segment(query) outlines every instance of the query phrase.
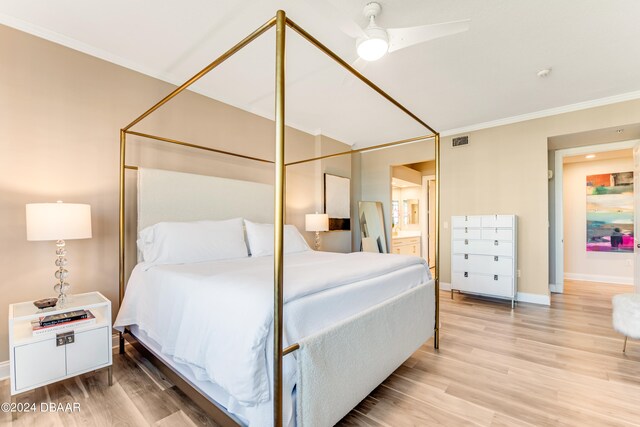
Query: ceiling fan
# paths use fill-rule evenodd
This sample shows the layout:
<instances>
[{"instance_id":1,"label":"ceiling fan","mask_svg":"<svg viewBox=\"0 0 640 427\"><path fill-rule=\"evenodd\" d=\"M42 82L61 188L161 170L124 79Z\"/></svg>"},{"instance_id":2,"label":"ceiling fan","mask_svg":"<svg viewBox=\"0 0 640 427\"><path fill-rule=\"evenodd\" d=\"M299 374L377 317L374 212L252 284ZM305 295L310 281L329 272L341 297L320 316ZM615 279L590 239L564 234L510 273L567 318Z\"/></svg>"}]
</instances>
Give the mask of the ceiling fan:
<instances>
[{"instance_id":1,"label":"ceiling fan","mask_svg":"<svg viewBox=\"0 0 640 427\"><path fill-rule=\"evenodd\" d=\"M356 40L356 50L360 58L366 61L374 61L380 59L386 54L435 39L463 32L469 29L470 19L450 22L401 28L382 28L376 24L376 18L380 15L382 8L378 2L370 2L363 8L363 14L369 21L368 26L363 29L356 22L340 19L339 26L343 31ZM334 13L333 18L338 18Z\"/></svg>"}]
</instances>

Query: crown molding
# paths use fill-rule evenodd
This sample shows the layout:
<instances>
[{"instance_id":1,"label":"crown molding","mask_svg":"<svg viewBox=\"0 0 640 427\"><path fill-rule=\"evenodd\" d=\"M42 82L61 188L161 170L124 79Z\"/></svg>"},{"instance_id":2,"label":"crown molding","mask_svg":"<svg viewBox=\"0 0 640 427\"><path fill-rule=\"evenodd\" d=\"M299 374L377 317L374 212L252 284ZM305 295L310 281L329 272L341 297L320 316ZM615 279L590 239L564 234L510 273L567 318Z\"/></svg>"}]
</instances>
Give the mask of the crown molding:
<instances>
[{"instance_id":1,"label":"crown molding","mask_svg":"<svg viewBox=\"0 0 640 427\"><path fill-rule=\"evenodd\" d=\"M140 73L176 85L183 83L171 75L166 73L160 73L156 71L142 66L132 61L127 60L119 56L105 50L100 49L59 33L44 28L5 14L0 14L0 24L7 26L32 35L52 42L89 55Z\"/></svg>"},{"instance_id":2,"label":"crown molding","mask_svg":"<svg viewBox=\"0 0 640 427\"><path fill-rule=\"evenodd\" d=\"M0 14L0 24L13 28L89 55L174 85L180 85L184 81L168 73L159 72L123 58L110 52L95 47L79 41L75 39L5 14ZM440 132L440 136L448 136L466 133L541 118L602 106L633 100L640 99L640 90L621 94L539 111L451 129ZM212 97L194 83L188 90L210 97ZM258 111L253 111L245 106L235 105L230 105L263 117L269 116ZM312 135L317 134L317 130L300 127L293 124L292 126ZM220 101L228 104L228 101Z\"/></svg>"},{"instance_id":3,"label":"crown molding","mask_svg":"<svg viewBox=\"0 0 640 427\"><path fill-rule=\"evenodd\" d=\"M448 136L466 133L501 126L562 114L577 111L618 103L633 100L640 99L640 91L634 91L621 94L563 106L538 111L476 124L452 129L441 132L441 136Z\"/></svg>"}]
</instances>

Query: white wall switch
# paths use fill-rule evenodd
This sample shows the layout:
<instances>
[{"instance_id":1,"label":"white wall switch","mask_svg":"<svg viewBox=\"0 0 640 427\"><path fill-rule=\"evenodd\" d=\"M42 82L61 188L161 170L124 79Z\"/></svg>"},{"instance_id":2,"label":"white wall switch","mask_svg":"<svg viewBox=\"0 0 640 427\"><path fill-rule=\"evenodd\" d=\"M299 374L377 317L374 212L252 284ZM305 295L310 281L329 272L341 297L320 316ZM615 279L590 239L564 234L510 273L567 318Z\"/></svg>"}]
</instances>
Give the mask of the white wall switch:
<instances>
[{"instance_id":1,"label":"white wall switch","mask_svg":"<svg viewBox=\"0 0 640 427\"><path fill-rule=\"evenodd\" d=\"M443 225L444 229L448 229L449 227L449 223L445 221L444 223L443 221Z\"/></svg>"},{"instance_id":2,"label":"white wall switch","mask_svg":"<svg viewBox=\"0 0 640 427\"><path fill-rule=\"evenodd\" d=\"M521 277L521 271L519 268L517 271L517 276L518 278Z\"/></svg>"}]
</instances>

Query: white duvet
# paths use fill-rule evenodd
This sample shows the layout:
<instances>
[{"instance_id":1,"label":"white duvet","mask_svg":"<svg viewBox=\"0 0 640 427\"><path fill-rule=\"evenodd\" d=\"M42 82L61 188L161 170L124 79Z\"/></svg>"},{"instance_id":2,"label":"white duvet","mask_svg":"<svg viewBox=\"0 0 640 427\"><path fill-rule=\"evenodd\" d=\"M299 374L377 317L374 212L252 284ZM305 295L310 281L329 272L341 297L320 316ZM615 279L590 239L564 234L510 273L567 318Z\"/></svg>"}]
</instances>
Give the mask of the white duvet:
<instances>
[{"instance_id":1,"label":"white duvet","mask_svg":"<svg viewBox=\"0 0 640 427\"><path fill-rule=\"evenodd\" d=\"M172 356L176 361L190 365L198 379L212 381L221 387L241 405L254 406L270 401L270 381L266 348L273 317L273 256L191 264L151 266L142 262L133 270L126 293L114 327L121 331L127 326L135 324L160 345L163 353ZM423 272L412 286L427 282L429 275L424 259L407 256L365 253L339 254L308 251L285 255L284 280L284 304L313 294L365 280L413 266L423 266ZM284 344L288 345L287 327L285 322ZM142 274L146 280L138 280Z\"/></svg>"}]
</instances>

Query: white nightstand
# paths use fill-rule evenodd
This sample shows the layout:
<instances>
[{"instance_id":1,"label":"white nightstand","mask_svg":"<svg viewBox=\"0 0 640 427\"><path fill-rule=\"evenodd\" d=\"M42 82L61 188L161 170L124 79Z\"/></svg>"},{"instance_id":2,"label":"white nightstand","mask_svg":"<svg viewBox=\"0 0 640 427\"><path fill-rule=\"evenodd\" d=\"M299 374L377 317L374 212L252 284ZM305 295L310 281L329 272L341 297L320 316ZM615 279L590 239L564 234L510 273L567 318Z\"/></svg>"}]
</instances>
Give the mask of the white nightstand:
<instances>
[{"instance_id":1,"label":"white nightstand","mask_svg":"<svg viewBox=\"0 0 640 427\"><path fill-rule=\"evenodd\" d=\"M111 302L99 292L88 293L72 295L64 308L55 307L51 309L39 310L30 302L11 304L9 308L9 334L11 394L12 398L16 395L42 386L88 372L108 367L109 385L112 385L112 339ZM82 325L56 333L56 331L33 337L31 322L42 316L56 314L81 309L90 310L96 319L95 323ZM56 335L71 332L72 338L61 340Z\"/></svg>"}]
</instances>

